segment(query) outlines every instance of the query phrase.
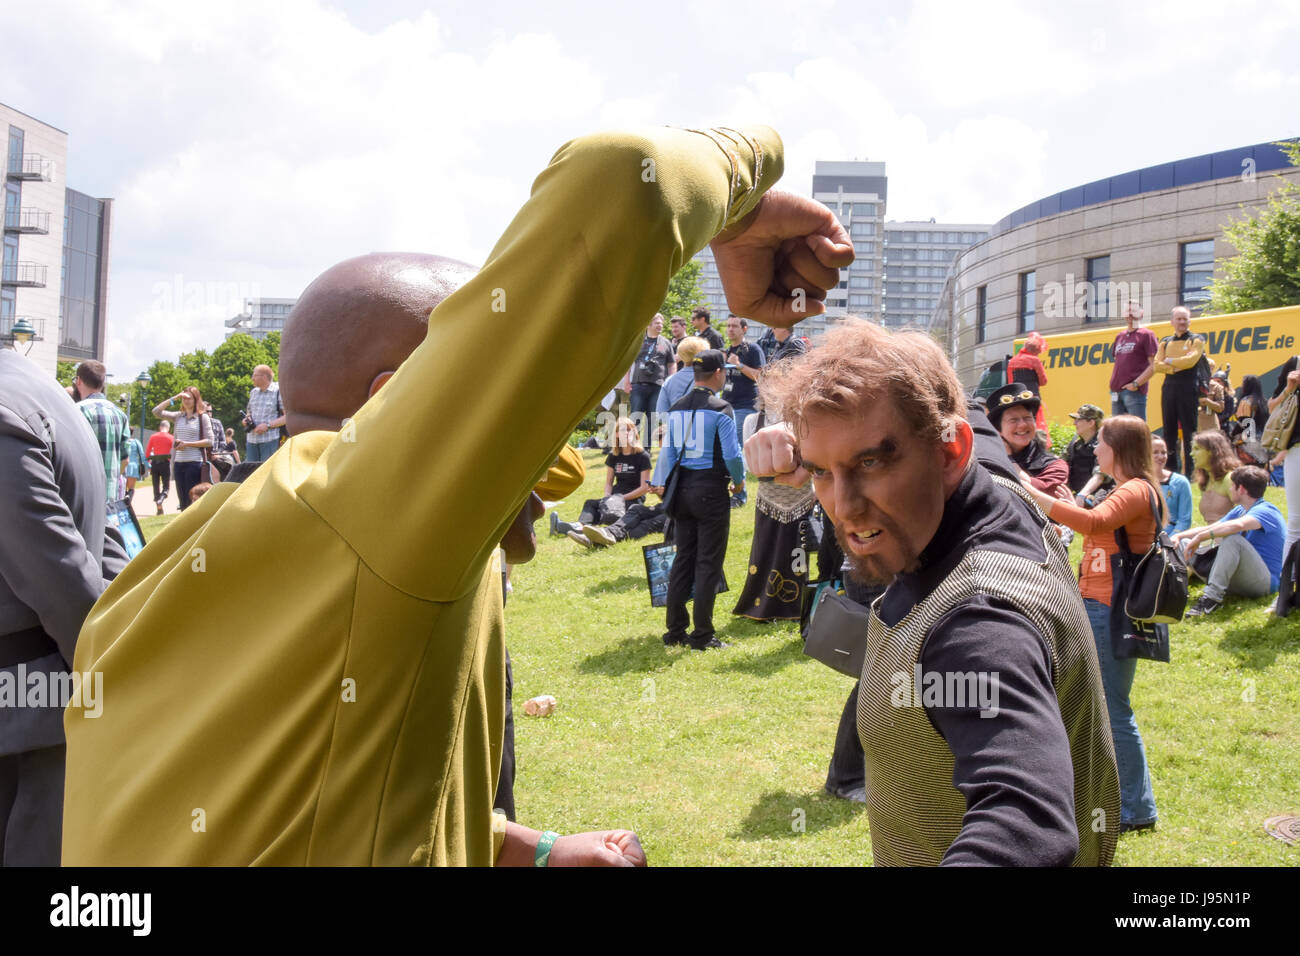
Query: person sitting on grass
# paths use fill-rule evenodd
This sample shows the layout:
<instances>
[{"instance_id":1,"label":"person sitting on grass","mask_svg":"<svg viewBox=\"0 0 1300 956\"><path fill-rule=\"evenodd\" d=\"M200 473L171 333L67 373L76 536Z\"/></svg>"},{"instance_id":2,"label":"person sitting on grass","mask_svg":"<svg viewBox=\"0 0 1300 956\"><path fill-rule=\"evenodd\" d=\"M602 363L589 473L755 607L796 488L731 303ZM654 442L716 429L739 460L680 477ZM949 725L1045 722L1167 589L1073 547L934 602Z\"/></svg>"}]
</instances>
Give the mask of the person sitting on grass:
<instances>
[{"instance_id":1,"label":"person sitting on grass","mask_svg":"<svg viewBox=\"0 0 1300 956\"><path fill-rule=\"evenodd\" d=\"M1169 512L1169 519L1163 530L1170 536L1187 529L1191 526L1192 500L1190 483L1186 477L1180 473L1172 472L1166 467L1168 452L1164 439L1159 433L1152 433L1151 439L1153 460Z\"/></svg>"},{"instance_id":2,"label":"person sitting on grass","mask_svg":"<svg viewBox=\"0 0 1300 956\"><path fill-rule=\"evenodd\" d=\"M1268 483L1268 474L1256 466L1242 466L1229 474L1231 499L1237 505L1219 521L1207 526L1181 532L1172 539L1177 543L1186 542L1186 553L1193 554L1203 540L1217 541L1218 545L1203 594L1186 613L1187 618L1204 617L1218 610L1228 593L1257 598L1278 591L1286 523L1277 507L1262 498Z\"/></svg>"},{"instance_id":3,"label":"person sitting on grass","mask_svg":"<svg viewBox=\"0 0 1300 956\"><path fill-rule=\"evenodd\" d=\"M582 533L585 525L611 525L626 514L629 504L643 497L650 488L651 460L640 441L638 428L631 418L623 417L616 421L614 439L610 454L605 459L606 473L603 497L584 501L577 523L560 521L557 511L552 511L550 517L551 534L563 534L587 542Z\"/></svg>"},{"instance_id":4,"label":"person sitting on grass","mask_svg":"<svg viewBox=\"0 0 1300 956\"><path fill-rule=\"evenodd\" d=\"M1223 518L1232 508L1229 480L1230 473L1239 466L1240 462L1227 438L1219 431L1198 432L1193 438L1192 456L1195 467L1193 478L1202 493L1199 505L1200 512L1204 520L1211 524Z\"/></svg>"}]
</instances>

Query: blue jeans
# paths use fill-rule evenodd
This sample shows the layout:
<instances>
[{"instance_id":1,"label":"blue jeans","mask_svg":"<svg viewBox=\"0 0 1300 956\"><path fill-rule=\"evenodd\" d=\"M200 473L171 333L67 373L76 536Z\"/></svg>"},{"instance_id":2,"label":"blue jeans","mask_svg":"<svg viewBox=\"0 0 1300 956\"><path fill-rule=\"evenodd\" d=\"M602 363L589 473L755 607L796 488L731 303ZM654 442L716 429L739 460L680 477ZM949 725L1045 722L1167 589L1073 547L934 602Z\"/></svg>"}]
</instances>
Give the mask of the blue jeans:
<instances>
[{"instance_id":1,"label":"blue jeans","mask_svg":"<svg viewBox=\"0 0 1300 956\"><path fill-rule=\"evenodd\" d=\"M1110 634L1110 607L1094 599L1085 598L1084 603L1094 637L1116 757L1121 799L1121 824L1140 825L1156 821L1157 814L1143 742L1130 703L1129 697L1137 666L1136 658L1117 659L1113 655Z\"/></svg>"},{"instance_id":2,"label":"blue jeans","mask_svg":"<svg viewBox=\"0 0 1300 956\"><path fill-rule=\"evenodd\" d=\"M648 450L652 447L654 438L653 417L662 385L649 383L632 384L630 395L630 410L634 422L638 425L643 446ZM638 413L642 414L643 418L637 418Z\"/></svg>"},{"instance_id":3,"label":"blue jeans","mask_svg":"<svg viewBox=\"0 0 1300 956\"><path fill-rule=\"evenodd\" d=\"M743 434L743 429L745 422L751 415L755 414L755 409L751 408L733 408L737 437L737 441L743 446L744 441Z\"/></svg>"},{"instance_id":4,"label":"blue jeans","mask_svg":"<svg viewBox=\"0 0 1300 956\"><path fill-rule=\"evenodd\" d=\"M278 447L278 440L259 442L248 440L246 444L246 453L245 460L252 462L262 462L268 460Z\"/></svg>"},{"instance_id":5,"label":"blue jeans","mask_svg":"<svg viewBox=\"0 0 1300 956\"><path fill-rule=\"evenodd\" d=\"M1124 414L1134 415L1145 420L1146 416L1147 395L1140 392L1121 389L1117 394L1118 400L1112 401L1111 412L1112 416Z\"/></svg>"}]
</instances>

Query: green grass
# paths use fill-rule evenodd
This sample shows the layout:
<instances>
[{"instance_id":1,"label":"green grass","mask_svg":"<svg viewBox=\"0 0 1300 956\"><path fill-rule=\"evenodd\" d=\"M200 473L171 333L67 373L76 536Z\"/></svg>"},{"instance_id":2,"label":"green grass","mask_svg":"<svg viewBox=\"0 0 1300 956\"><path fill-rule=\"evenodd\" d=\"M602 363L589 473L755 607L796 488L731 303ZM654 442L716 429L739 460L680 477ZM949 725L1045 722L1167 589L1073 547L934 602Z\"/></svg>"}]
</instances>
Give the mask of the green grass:
<instances>
[{"instance_id":1,"label":"green grass","mask_svg":"<svg viewBox=\"0 0 1300 956\"><path fill-rule=\"evenodd\" d=\"M617 826L637 830L653 865L857 865L871 862L866 811L826 795L822 788L840 713L853 681L803 656L795 622L765 625L731 615L747 566L754 511L751 503L734 511L725 570L731 589L716 602L715 623L730 649L700 653L661 645L665 611L650 607L639 542L588 552L566 538L551 538L540 521L537 558L515 569L506 620L514 671L518 772L516 795L521 823L566 832ZM1211 619L1172 627L1172 664L1141 663L1132 696L1147 752L1161 822L1157 831L1124 836L1116 860L1119 865L1297 865L1300 852L1264 834L1262 820L1274 814L1300 811L1294 784L1300 756L1300 621L1267 615L1270 600L1232 600ZM603 480L602 454L583 451L590 471L584 488L559 507L562 518L573 519L582 500L599 494ZM554 694L559 710L548 719L523 716L523 701L537 694ZM147 536L152 534L164 519L143 519ZM1268 497L1281 506L1281 489L1269 489Z\"/></svg>"}]
</instances>

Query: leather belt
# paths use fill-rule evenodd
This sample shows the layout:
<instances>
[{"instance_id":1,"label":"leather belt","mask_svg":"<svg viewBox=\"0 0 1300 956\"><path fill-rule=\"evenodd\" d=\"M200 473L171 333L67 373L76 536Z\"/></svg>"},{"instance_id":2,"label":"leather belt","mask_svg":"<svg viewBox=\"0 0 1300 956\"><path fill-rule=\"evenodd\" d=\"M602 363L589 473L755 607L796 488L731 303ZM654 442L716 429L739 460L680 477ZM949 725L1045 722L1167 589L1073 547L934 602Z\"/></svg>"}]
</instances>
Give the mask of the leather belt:
<instances>
[{"instance_id":1,"label":"leather belt","mask_svg":"<svg viewBox=\"0 0 1300 956\"><path fill-rule=\"evenodd\" d=\"M0 636L0 667L9 667L40 658L60 651L57 645L40 626Z\"/></svg>"}]
</instances>

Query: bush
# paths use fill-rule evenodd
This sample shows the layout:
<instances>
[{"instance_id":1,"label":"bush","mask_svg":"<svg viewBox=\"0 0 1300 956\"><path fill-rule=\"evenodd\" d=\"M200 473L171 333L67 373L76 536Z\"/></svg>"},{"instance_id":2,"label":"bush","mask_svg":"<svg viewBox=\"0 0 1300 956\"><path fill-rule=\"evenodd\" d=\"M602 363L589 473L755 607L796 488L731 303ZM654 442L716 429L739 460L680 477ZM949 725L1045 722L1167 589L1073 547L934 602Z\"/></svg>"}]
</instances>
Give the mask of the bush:
<instances>
[{"instance_id":1,"label":"bush","mask_svg":"<svg viewBox=\"0 0 1300 956\"><path fill-rule=\"evenodd\" d=\"M1075 436L1076 432L1073 426L1054 422L1048 422L1052 453L1058 456L1062 456L1066 447Z\"/></svg>"}]
</instances>

